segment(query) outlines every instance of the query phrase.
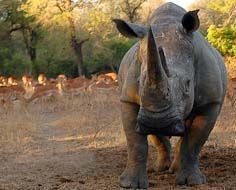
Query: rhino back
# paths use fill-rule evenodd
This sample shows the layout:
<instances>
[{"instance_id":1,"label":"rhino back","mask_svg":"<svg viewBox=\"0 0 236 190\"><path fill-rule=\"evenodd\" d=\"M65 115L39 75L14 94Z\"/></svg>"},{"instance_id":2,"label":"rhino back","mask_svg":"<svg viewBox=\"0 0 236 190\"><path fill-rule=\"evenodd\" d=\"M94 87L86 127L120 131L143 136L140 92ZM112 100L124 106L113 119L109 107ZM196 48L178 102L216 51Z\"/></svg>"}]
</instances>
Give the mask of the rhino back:
<instances>
[{"instance_id":1,"label":"rhino back","mask_svg":"<svg viewBox=\"0 0 236 190\"><path fill-rule=\"evenodd\" d=\"M195 106L201 106L205 104L214 103L222 103L224 99L226 91L227 81L227 74L223 59L219 52L206 41L202 35L197 31L194 35L194 39L193 44L195 48L195 66L194 64L195 70Z\"/></svg>"}]
</instances>

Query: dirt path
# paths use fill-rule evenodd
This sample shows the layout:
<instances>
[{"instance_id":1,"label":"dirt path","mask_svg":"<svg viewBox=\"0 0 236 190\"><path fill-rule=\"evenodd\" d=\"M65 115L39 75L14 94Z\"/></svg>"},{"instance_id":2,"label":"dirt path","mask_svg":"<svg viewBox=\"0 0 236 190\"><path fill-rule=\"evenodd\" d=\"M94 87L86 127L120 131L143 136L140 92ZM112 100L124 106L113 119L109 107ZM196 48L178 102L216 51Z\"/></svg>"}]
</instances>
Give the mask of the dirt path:
<instances>
[{"instance_id":1,"label":"dirt path","mask_svg":"<svg viewBox=\"0 0 236 190\"><path fill-rule=\"evenodd\" d=\"M4 189L42 189L59 189L67 183L77 182L79 184L84 182L79 180L82 175L86 176L88 172L91 172L94 166L94 152L90 151L82 147L87 145L83 140L74 140L72 135L70 137L67 131L58 127L48 125L44 125L38 133L31 148L28 153L13 155L2 161L3 165L0 169L0 173L4 174L1 178L1 183L0 187Z\"/></svg>"}]
</instances>

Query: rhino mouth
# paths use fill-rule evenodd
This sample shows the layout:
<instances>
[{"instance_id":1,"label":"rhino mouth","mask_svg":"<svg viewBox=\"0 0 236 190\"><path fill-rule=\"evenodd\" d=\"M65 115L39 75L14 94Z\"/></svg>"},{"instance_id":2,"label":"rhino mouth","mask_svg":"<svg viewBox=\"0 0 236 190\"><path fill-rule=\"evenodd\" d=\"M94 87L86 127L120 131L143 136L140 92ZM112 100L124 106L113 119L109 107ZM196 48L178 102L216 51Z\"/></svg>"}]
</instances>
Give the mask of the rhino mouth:
<instances>
[{"instance_id":1,"label":"rhino mouth","mask_svg":"<svg viewBox=\"0 0 236 190\"><path fill-rule=\"evenodd\" d=\"M185 132L185 127L183 123L179 117L173 115L169 109L166 113L157 113L148 111L141 107L137 119L136 132L143 135L155 134L167 136L184 136Z\"/></svg>"}]
</instances>

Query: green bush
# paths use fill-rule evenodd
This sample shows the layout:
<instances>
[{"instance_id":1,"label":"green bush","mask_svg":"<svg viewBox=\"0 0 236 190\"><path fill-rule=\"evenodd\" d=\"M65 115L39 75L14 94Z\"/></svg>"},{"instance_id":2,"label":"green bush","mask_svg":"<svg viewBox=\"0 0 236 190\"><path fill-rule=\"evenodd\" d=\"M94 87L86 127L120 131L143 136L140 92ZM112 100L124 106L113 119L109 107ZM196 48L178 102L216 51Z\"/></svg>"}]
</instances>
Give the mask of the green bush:
<instances>
[{"instance_id":1,"label":"green bush","mask_svg":"<svg viewBox=\"0 0 236 190\"><path fill-rule=\"evenodd\" d=\"M91 58L91 56L87 56L85 60L85 64L87 71L88 75L101 72L114 71L118 71L119 66L122 59L125 54L136 41L134 40L127 40L123 38L122 39L120 38L121 39L110 40L107 44L103 45L105 50L101 51L94 52L94 54Z\"/></svg>"},{"instance_id":2,"label":"green bush","mask_svg":"<svg viewBox=\"0 0 236 190\"><path fill-rule=\"evenodd\" d=\"M31 69L31 64L30 60L29 60L23 55L19 53L14 53L10 56L6 56L5 59L2 60L2 74L6 76L8 76L12 75L19 78L20 77L24 74L29 73Z\"/></svg>"},{"instance_id":3,"label":"green bush","mask_svg":"<svg viewBox=\"0 0 236 190\"><path fill-rule=\"evenodd\" d=\"M207 37L208 41L218 49L223 55L234 56L236 55L236 26L232 26L234 25L218 28L214 25L211 25L208 30L208 34Z\"/></svg>"},{"instance_id":4,"label":"green bush","mask_svg":"<svg viewBox=\"0 0 236 190\"><path fill-rule=\"evenodd\" d=\"M47 77L51 78L55 78L60 74L64 74L69 77L72 78L76 76L77 74L77 69L76 65L75 65L73 60L47 60L41 59L36 62L38 70L39 73L43 73L46 74Z\"/></svg>"}]
</instances>

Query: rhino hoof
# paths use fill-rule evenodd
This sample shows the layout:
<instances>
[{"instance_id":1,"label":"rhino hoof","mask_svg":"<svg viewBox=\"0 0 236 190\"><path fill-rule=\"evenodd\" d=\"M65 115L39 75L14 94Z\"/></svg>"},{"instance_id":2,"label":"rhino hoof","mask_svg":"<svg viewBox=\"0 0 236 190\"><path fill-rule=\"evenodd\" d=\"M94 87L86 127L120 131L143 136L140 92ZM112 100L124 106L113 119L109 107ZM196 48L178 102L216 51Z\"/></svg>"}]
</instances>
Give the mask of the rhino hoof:
<instances>
[{"instance_id":1,"label":"rhino hoof","mask_svg":"<svg viewBox=\"0 0 236 190\"><path fill-rule=\"evenodd\" d=\"M176 168L171 166L168 171L171 175L172 174L176 173L177 169Z\"/></svg>"},{"instance_id":2,"label":"rhino hoof","mask_svg":"<svg viewBox=\"0 0 236 190\"><path fill-rule=\"evenodd\" d=\"M157 165L155 166L157 166L156 170L157 172L161 172L165 171L169 169L171 163L169 159L163 160L165 159L162 159L157 161Z\"/></svg>"},{"instance_id":3,"label":"rhino hoof","mask_svg":"<svg viewBox=\"0 0 236 190\"><path fill-rule=\"evenodd\" d=\"M190 185L188 186L200 185L206 183L206 178L205 176L201 174L200 170L198 168L196 169L191 169L188 168L184 169L179 169L181 170L177 173L176 180L176 184L181 185Z\"/></svg>"},{"instance_id":4,"label":"rhino hoof","mask_svg":"<svg viewBox=\"0 0 236 190\"><path fill-rule=\"evenodd\" d=\"M179 168L179 162L176 160L174 160L171 165L169 169L169 173L173 174L177 172Z\"/></svg>"},{"instance_id":5,"label":"rhino hoof","mask_svg":"<svg viewBox=\"0 0 236 190\"><path fill-rule=\"evenodd\" d=\"M137 189L146 189L148 188L148 184L147 177L146 169L140 169L136 168L132 169L127 169L127 167L120 177L120 187L124 188Z\"/></svg>"}]
</instances>

